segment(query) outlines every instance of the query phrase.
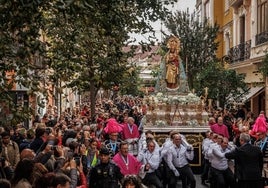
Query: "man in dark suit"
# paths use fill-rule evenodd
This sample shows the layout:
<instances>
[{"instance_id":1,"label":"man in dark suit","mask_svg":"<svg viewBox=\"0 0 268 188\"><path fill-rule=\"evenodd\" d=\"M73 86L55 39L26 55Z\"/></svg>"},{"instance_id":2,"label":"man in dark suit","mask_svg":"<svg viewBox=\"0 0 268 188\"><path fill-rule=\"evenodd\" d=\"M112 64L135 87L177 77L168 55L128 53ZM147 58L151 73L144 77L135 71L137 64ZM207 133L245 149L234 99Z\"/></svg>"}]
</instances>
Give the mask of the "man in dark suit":
<instances>
[{"instance_id":1,"label":"man in dark suit","mask_svg":"<svg viewBox=\"0 0 268 188\"><path fill-rule=\"evenodd\" d=\"M251 145L249 142L250 140L250 135L245 133L241 133L240 136L240 142L241 146L230 152L225 154L226 159L234 159L235 161L235 175L238 181L237 183L237 187L240 188L262 188L264 187L262 178L263 158L262 153L259 147Z\"/></svg>"}]
</instances>

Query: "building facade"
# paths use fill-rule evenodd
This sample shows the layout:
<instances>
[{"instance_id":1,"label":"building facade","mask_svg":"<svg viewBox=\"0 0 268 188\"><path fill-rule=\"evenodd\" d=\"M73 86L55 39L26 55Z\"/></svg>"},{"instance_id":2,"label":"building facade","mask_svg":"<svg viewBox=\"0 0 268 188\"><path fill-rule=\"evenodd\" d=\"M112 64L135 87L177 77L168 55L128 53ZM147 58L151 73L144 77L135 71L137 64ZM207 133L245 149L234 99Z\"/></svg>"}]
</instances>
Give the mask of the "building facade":
<instances>
[{"instance_id":1,"label":"building facade","mask_svg":"<svg viewBox=\"0 0 268 188\"><path fill-rule=\"evenodd\" d=\"M196 7L199 12L201 19L206 17L210 19L211 23L219 23L220 29L218 36L219 48L217 54L218 58L228 65L228 69L234 69L239 74L245 75L245 81L250 89L240 100L235 102L245 104L256 116L262 110L266 110L266 116L268 113L268 101L266 100L267 92L267 82L259 70L260 67L268 49L268 0L196 0Z\"/></svg>"}]
</instances>

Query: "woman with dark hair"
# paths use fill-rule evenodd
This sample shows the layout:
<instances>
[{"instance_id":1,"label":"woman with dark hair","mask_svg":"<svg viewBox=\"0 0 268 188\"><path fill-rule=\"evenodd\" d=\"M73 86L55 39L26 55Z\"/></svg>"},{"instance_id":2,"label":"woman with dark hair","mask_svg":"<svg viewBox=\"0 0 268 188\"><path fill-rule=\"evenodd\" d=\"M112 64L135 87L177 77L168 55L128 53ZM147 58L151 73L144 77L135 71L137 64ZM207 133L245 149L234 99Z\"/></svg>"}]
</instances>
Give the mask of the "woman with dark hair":
<instances>
[{"instance_id":1,"label":"woman with dark hair","mask_svg":"<svg viewBox=\"0 0 268 188\"><path fill-rule=\"evenodd\" d=\"M63 173L58 173L51 172L47 173L41 178L36 182L35 188L67 188L71 187L70 184L71 180L68 176Z\"/></svg>"},{"instance_id":2,"label":"woman with dark hair","mask_svg":"<svg viewBox=\"0 0 268 188\"><path fill-rule=\"evenodd\" d=\"M45 174L41 177L43 178L38 178L36 182L35 183L35 188L47 188L51 187L55 178L56 174L53 172L49 172Z\"/></svg>"},{"instance_id":3,"label":"woman with dark hair","mask_svg":"<svg viewBox=\"0 0 268 188\"><path fill-rule=\"evenodd\" d=\"M52 180L52 186L50 186L54 188L63 187L61 188L66 187L70 187L71 180L66 174L62 173L56 173L56 177L55 175L53 182Z\"/></svg>"},{"instance_id":4,"label":"woman with dark hair","mask_svg":"<svg viewBox=\"0 0 268 188\"><path fill-rule=\"evenodd\" d=\"M31 149L36 153L37 153L39 149L43 144L46 140L45 135L45 131L46 131L44 127L37 127L37 129L35 131L35 139L31 142L30 146L30 150Z\"/></svg>"},{"instance_id":5,"label":"woman with dark hair","mask_svg":"<svg viewBox=\"0 0 268 188\"><path fill-rule=\"evenodd\" d=\"M34 161L29 159L24 159L20 161L19 162L16 167L14 171L14 175L12 179L11 180L11 184L13 188L20 188L18 187L31 188L32 186L32 175L34 167Z\"/></svg>"},{"instance_id":6,"label":"woman with dark hair","mask_svg":"<svg viewBox=\"0 0 268 188\"><path fill-rule=\"evenodd\" d=\"M143 187L139 178L135 175L127 175L123 178L122 183L122 188L141 188Z\"/></svg>"},{"instance_id":7,"label":"woman with dark hair","mask_svg":"<svg viewBox=\"0 0 268 188\"><path fill-rule=\"evenodd\" d=\"M39 163L35 163L34 166L32 175L33 185L34 187L38 187L38 183L40 179L42 179L44 175L48 173L48 170L47 169L43 164Z\"/></svg>"},{"instance_id":8,"label":"woman with dark hair","mask_svg":"<svg viewBox=\"0 0 268 188\"><path fill-rule=\"evenodd\" d=\"M89 147L87 149L87 166L88 170L89 170L97 165L99 161L98 157L99 155L99 151L97 147L98 145L98 141L95 139L89 139Z\"/></svg>"}]
</instances>

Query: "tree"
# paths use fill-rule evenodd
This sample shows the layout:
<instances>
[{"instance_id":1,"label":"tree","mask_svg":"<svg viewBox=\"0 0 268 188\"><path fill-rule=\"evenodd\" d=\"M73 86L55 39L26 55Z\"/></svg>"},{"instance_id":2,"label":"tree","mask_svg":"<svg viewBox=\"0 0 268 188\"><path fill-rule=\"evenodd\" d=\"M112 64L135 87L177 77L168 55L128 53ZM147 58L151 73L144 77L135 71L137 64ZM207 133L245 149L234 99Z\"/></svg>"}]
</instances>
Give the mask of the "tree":
<instances>
[{"instance_id":1,"label":"tree","mask_svg":"<svg viewBox=\"0 0 268 188\"><path fill-rule=\"evenodd\" d=\"M267 77L268 75L268 53L267 53L262 61L262 63L260 67L259 68L260 72L262 73L264 77Z\"/></svg>"},{"instance_id":2,"label":"tree","mask_svg":"<svg viewBox=\"0 0 268 188\"><path fill-rule=\"evenodd\" d=\"M89 89L91 97L91 111L94 116L95 98L99 88L110 89L114 84L123 86L134 81L133 76L138 74L129 75L130 71L133 67L128 64L127 60L134 53L134 48L128 52L122 51L123 47L129 44L129 32L139 32L144 33L153 31L148 21L154 21L158 19L163 19L168 12L164 5L168 1L157 1L153 0L137 1L128 0L126 1L115 0L117 1L103 0L99 1L67 1L70 3L55 4L55 8L47 11L47 26L45 31L51 44L50 52L52 61L51 65L56 72L52 77L53 81L62 80L69 84L66 86L78 89L82 92ZM73 75L78 75L75 79ZM148 47L144 46L145 51ZM173 0L168 3L176 1L177 0ZM128 88L124 91L130 91ZM63 74L58 74L59 71Z\"/></svg>"},{"instance_id":3,"label":"tree","mask_svg":"<svg viewBox=\"0 0 268 188\"><path fill-rule=\"evenodd\" d=\"M59 93L63 87L69 87L81 91L90 90L92 107L92 111L94 115L95 96L99 88L109 89L114 83L118 84L122 83L121 79L131 67L127 66L127 60L133 51L126 53L122 52L122 47L128 44L129 40L129 33L133 32L143 34L149 32L154 32L149 22L163 19L169 13L164 4L170 4L178 0L161 1L149 0L98 0L56 0L50 1L30 0L3 0L0 4L0 69L2 76L0 79L0 89L2 96L0 103L7 105L12 112L23 114L24 112L19 111L17 106L9 92L16 83L28 89L28 95L34 95L39 92L44 94L44 96L53 95L53 91L48 90L50 86L61 86L57 83L65 83L60 87L56 88ZM22 116L18 122L28 118L31 112L28 107L23 110L28 113L27 117ZM7 71L15 71L11 78L6 78Z\"/></svg>"},{"instance_id":4,"label":"tree","mask_svg":"<svg viewBox=\"0 0 268 188\"><path fill-rule=\"evenodd\" d=\"M2 124L16 125L17 123L29 118L29 116L33 113L32 109L18 103L17 98L11 90L16 85L22 86L28 88L27 95L34 95L35 92L43 90L45 86L41 88L39 83L43 81L45 77L35 73L40 69L36 56L40 58L45 57L45 44L40 39L40 32L39 32L43 25L42 8L46 5L46 1L33 0L29 1L24 0L20 1L12 0L3 0L0 4L0 13L1 11L0 20L0 71L2 76L0 78L0 88L1 98L0 100L1 106L5 106L5 110L2 115ZM45 58L43 58L43 62L45 63ZM10 119L6 117L10 115Z\"/></svg>"},{"instance_id":5,"label":"tree","mask_svg":"<svg viewBox=\"0 0 268 188\"><path fill-rule=\"evenodd\" d=\"M213 63L212 61L211 65L204 69L198 74L198 78L199 82L196 85L197 90L198 92L199 90L198 95L203 95L203 90L204 86L209 88L208 96L206 97L216 100L218 100L221 107L226 107L224 106L228 103L227 99L231 97L235 98L243 93L248 89L246 83L244 82L245 76L241 74L237 74L234 70L228 70L223 67L221 63Z\"/></svg>"}]
</instances>

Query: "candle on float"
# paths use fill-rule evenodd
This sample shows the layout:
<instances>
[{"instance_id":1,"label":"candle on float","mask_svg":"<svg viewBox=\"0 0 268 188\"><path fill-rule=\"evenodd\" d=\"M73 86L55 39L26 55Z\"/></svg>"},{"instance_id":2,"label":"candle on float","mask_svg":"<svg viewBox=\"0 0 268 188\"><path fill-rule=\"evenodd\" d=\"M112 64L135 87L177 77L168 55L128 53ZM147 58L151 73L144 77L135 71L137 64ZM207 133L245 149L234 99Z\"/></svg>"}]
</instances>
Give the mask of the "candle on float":
<instances>
[{"instance_id":1,"label":"candle on float","mask_svg":"<svg viewBox=\"0 0 268 188\"><path fill-rule=\"evenodd\" d=\"M208 95L208 87L203 88L205 89L205 95Z\"/></svg>"}]
</instances>

